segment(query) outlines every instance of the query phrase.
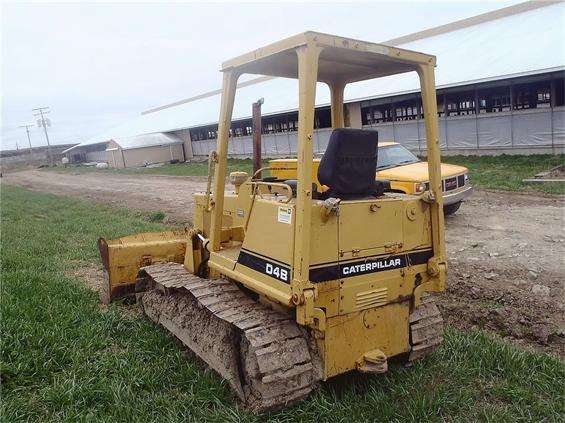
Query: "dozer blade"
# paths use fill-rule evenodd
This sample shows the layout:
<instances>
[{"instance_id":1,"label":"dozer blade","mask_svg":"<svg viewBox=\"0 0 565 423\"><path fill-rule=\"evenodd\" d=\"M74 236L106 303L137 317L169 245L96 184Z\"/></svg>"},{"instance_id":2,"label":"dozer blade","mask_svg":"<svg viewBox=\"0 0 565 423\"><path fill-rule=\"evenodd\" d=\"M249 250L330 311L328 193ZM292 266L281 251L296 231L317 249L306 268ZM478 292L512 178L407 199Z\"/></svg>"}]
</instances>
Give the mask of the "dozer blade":
<instances>
[{"instance_id":1,"label":"dozer blade","mask_svg":"<svg viewBox=\"0 0 565 423\"><path fill-rule=\"evenodd\" d=\"M315 350L306 330L297 325L291 316L272 310L248 297L233 283L224 279L209 280L200 278L190 273L181 265L173 263L163 263L142 268L139 273L136 290L139 303L148 317L166 328L228 382L246 407L257 412L280 408L303 399L315 388L320 379Z\"/></svg>"},{"instance_id":2,"label":"dozer blade","mask_svg":"<svg viewBox=\"0 0 565 423\"><path fill-rule=\"evenodd\" d=\"M98 239L98 247L105 270L105 279L101 294L101 301L106 304L114 300L134 294L136 277L140 268L158 262L172 262L183 263L187 244L190 239L192 232L188 229L180 231L170 231L155 233L143 233L107 241L103 238Z\"/></svg>"},{"instance_id":3,"label":"dozer blade","mask_svg":"<svg viewBox=\"0 0 565 423\"><path fill-rule=\"evenodd\" d=\"M435 351L443 341L443 319L432 295L423 295L421 304L410 316L410 335L411 351L408 359L411 362L421 359L429 355Z\"/></svg>"}]
</instances>

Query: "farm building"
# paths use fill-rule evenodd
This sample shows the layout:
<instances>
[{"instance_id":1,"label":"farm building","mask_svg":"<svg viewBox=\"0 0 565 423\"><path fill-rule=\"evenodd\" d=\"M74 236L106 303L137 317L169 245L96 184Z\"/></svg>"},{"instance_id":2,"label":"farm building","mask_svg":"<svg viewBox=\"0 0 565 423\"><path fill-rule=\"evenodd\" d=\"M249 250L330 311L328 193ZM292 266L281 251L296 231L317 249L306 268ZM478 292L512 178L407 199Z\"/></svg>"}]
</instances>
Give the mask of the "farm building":
<instances>
[{"instance_id":1,"label":"farm building","mask_svg":"<svg viewBox=\"0 0 565 423\"><path fill-rule=\"evenodd\" d=\"M65 152L71 163L96 162L106 162L109 166L117 168L138 167L153 163L181 162L186 160L184 141L175 135L163 133L150 133L135 136L114 138L100 142L88 144L82 144L69 148Z\"/></svg>"},{"instance_id":2,"label":"farm building","mask_svg":"<svg viewBox=\"0 0 565 423\"><path fill-rule=\"evenodd\" d=\"M438 109L442 149L444 154L512 154L563 153L565 148L565 27L562 23L565 16L565 4L552 2L527 2L395 39L382 43L437 55L436 79ZM162 134L182 140L184 158L207 155L214 149L220 101L218 90L144 112L136 118L107 133L97 136L70 149L68 153L86 151L93 145L103 145L110 166L130 166L167 160L165 153L157 156L155 147L146 146L142 141L149 134ZM399 142L417 153L425 154L422 108L417 74L405 74L347 85L345 93L346 126L368 128L379 130L379 139ZM285 156L296 154L298 89L296 80L261 77L240 83L234 108L231 135L230 154L234 156L248 156L252 155L251 104L260 98L264 98L262 125L262 150L266 156ZM331 131L328 87L320 83L317 89L316 129L314 146L317 153L323 153ZM110 161L108 152L117 147L110 140L131 139L128 149L136 148L136 160ZM362 39L374 40L368 32Z\"/></svg>"}]
</instances>

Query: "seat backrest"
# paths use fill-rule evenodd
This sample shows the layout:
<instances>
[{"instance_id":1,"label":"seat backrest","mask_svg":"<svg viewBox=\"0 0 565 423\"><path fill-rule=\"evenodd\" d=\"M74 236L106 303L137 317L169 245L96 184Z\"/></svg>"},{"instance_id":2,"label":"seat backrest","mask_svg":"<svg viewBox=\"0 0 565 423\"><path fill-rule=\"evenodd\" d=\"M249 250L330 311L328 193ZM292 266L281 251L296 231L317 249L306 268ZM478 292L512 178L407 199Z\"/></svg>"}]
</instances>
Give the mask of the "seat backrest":
<instances>
[{"instance_id":1,"label":"seat backrest","mask_svg":"<svg viewBox=\"0 0 565 423\"><path fill-rule=\"evenodd\" d=\"M318 170L318 179L320 183L329 187L327 195L344 199L350 199L375 195L375 178L377 161L378 131L346 128L339 128L332 131L326 151L321 160Z\"/></svg>"}]
</instances>

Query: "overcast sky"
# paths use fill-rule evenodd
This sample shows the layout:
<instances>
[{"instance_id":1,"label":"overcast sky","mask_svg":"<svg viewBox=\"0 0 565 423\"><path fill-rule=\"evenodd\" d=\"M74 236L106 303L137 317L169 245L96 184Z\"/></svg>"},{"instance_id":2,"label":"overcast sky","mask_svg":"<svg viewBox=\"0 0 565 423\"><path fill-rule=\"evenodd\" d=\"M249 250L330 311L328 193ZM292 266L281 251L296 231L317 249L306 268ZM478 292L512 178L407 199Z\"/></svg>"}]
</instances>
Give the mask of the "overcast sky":
<instances>
[{"instance_id":1,"label":"overcast sky","mask_svg":"<svg viewBox=\"0 0 565 423\"><path fill-rule=\"evenodd\" d=\"M519 1L430 2L312 3L281 2L264 4L252 3L163 3L95 4L3 2L1 12L1 53L2 149L28 146L25 130L17 126L33 122L32 107L50 106L52 126L50 130L52 144L77 143L119 124L146 109L219 88L221 83L221 76L218 70L222 61L282 38L308 30L325 32L362 39L371 34L369 41L382 41L517 3ZM33 146L45 145L44 134L34 127L31 134Z\"/></svg>"}]
</instances>

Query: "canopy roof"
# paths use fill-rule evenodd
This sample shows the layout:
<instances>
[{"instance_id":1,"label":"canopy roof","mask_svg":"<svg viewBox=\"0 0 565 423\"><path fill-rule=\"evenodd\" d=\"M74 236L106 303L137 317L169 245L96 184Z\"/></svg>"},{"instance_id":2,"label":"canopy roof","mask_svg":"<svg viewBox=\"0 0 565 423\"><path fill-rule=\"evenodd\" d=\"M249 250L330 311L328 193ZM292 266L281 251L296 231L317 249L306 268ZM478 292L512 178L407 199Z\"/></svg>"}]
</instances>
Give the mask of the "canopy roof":
<instances>
[{"instance_id":1,"label":"canopy roof","mask_svg":"<svg viewBox=\"0 0 565 423\"><path fill-rule=\"evenodd\" d=\"M316 46L322 49L319 57L317 81L326 82L338 81L353 82L408 72L415 70L419 64L430 64L435 65L435 57L412 51L374 43L315 32L305 32L258 49L223 63L222 71L233 70L243 73L257 74L298 79L298 57L296 53L296 49L307 44Z\"/></svg>"}]
</instances>

